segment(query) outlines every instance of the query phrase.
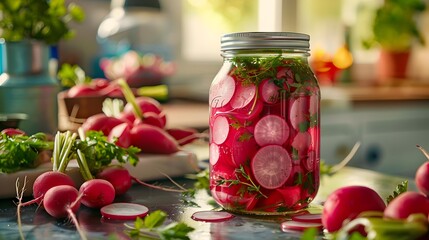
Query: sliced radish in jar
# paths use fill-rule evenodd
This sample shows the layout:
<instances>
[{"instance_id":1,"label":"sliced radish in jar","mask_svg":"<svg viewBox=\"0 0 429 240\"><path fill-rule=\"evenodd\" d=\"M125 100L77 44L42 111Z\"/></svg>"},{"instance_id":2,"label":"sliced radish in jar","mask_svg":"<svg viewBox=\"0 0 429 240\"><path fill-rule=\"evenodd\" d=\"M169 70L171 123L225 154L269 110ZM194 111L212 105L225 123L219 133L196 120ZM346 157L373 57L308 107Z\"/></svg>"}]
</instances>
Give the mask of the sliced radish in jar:
<instances>
[{"instance_id":1,"label":"sliced radish in jar","mask_svg":"<svg viewBox=\"0 0 429 240\"><path fill-rule=\"evenodd\" d=\"M304 167L310 172L312 172L315 168L315 166L314 166L317 162L315 158L316 158L316 154L314 150L312 150L308 152L308 154L307 158L304 162Z\"/></svg>"},{"instance_id":2,"label":"sliced radish in jar","mask_svg":"<svg viewBox=\"0 0 429 240\"><path fill-rule=\"evenodd\" d=\"M229 103L234 94L235 90L235 81L233 77L226 75L228 76L223 76L214 80L210 88L209 95L209 99L210 107L215 108L219 108L224 106Z\"/></svg>"},{"instance_id":3,"label":"sliced radish in jar","mask_svg":"<svg viewBox=\"0 0 429 240\"><path fill-rule=\"evenodd\" d=\"M297 154L296 157L294 154L294 159L299 159L306 158L307 154L308 156L308 151L310 147L311 141L311 135L307 132L300 132L296 134L293 140L291 145L295 150Z\"/></svg>"},{"instance_id":4,"label":"sliced radish in jar","mask_svg":"<svg viewBox=\"0 0 429 240\"><path fill-rule=\"evenodd\" d=\"M132 203L112 203L101 208L100 210L103 217L108 219L117 220L133 220L137 218L138 217L142 217L146 216L149 210L146 206L138 204Z\"/></svg>"},{"instance_id":5,"label":"sliced radish in jar","mask_svg":"<svg viewBox=\"0 0 429 240\"><path fill-rule=\"evenodd\" d=\"M192 219L197 221L212 222L219 222L229 220L235 217L230 213L222 211L197 211L199 212L195 212L191 217Z\"/></svg>"},{"instance_id":6,"label":"sliced radish in jar","mask_svg":"<svg viewBox=\"0 0 429 240\"><path fill-rule=\"evenodd\" d=\"M278 188L286 182L290 176L292 169L292 161L287 151L283 147L275 145L270 145L260 149L255 155L251 162L251 168L254 176L257 182L263 187L267 189L273 189Z\"/></svg>"},{"instance_id":7,"label":"sliced radish in jar","mask_svg":"<svg viewBox=\"0 0 429 240\"><path fill-rule=\"evenodd\" d=\"M281 227L282 231L286 232L291 231L304 231L307 229L312 228L316 228L317 230L321 230L323 227L324 226L320 223L313 223L296 221L290 220L291 221L286 221L281 223Z\"/></svg>"},{"instance_id":8,"label":"sliced radish in jar","mask_svg":"<svg viewBox=\"0 0 429 240\"><path fill-rule=\"evenodd\" d=\"M262 100L266 103L271 104L277 103L279 101L280 97L280 88L270 79L264 79L259 86L259 90L261 95Z\"/></svg>"},{"instance_id":9,"label":"sliced radish in jar","mask_svg":"<svg viewBox=\"0 0 429 240\"><path fill-rule=\"evenodd\" d=\"M226 140L229 133L229 130L230 126L227 118L223 116L217 116L214 121L212 129L214 130L211 132L212 136L213 142L219 145L220 144L222 144Z\"/></svg>"},{"instance_id":10,"label":"sliced radish in jar","mask_svg":"<svg viewBox=\"0 0 429 240\"><path fill-rule=\"evenodd\" d=\"M256 89L255 85L247 85L243 86L240 82L236 87L235 93L230 102L231 107L235 109L239 109L244 107L248 105L254 98L256 94Z\"/></svg>"},{"instance_id":11,"label":"sliced radish in jar","mask_svg":"<svg viewBox=\"0 0 429 240\"><path fill-rule=\"evenodd\" d=\"M276 115L267 115L259 120L255 125L254 136L256 141L260 146L264 146L272 144L281 145L286 142L289 136L289 127L284 119Z\"/></svg>"},{"instance_id":12,"label":"sliced radish in jar","mask_svg":"<svg viewBox=\"0 0 429 240\"><path fill-rule=\"evenodd\" d=\"M231 143L232 151L232 158L233 164L237 167L238 167L243 164L248 160L251 159L256 152L258 148L258 145L257 145L253 135L250 131L244 128L240 128L236 133L234 138L234 142Z\"/></svg>"},{"instance_id":13,"label":"sliced radish in jar","mask_svg":"<svg viewBox=\"0 0 429 240\"><path fill-rule=\"evenodd\" d=\"M309 97L307 96L301 96L299 97L291 100L290 106L290 110L289 114L291 126L298 131L305 131L309 126L310 113L309 112Z\"/></svg>"},{"instance_id":14,"label":"sliced radish in jar","mask_svg":"<svg viewBox=\"0 0 429 240\"><path fill-rule=\"evenodd\" d=\"M261 112L263 108L263 104L262 101L257 101L259 100L255 98L254 97L250 103L246 106L242 108L235 109L231 111L227 112L229 114L238 119L243 120L249 120L256 121L255 119L258 117Z\"/></svg>"},{"instance_id":15,"label":"sliced radish in jar","mask_svg":"<svg viewBox=\"0 0 429 240\"><path fill-rule=\"evenodd\" d=\"M214 165L218 162L220 153L219 152L219 148L216 144L212 143L211 143L209 147L209 161L211 165Z\"/></svg>"},{"instance_id":16,"label":"sliced radish in jar","mask_svg":"<svg viewBox=\"0 0 429 240\"><path fill-rule=\"evenodd\" d=\"M298 222L315 223L322 223L322 214L312 214L308 213L310 214L300 214L292 216L292 220Z\"/></svg>"}]
</instances>

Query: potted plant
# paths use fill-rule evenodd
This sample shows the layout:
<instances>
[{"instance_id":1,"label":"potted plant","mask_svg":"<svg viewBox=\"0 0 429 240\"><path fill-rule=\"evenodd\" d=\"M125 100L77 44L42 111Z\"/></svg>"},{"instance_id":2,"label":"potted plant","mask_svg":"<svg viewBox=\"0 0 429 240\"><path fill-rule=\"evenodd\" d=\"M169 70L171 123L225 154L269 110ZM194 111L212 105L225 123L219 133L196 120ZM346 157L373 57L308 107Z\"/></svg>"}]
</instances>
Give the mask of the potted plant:
<instances>
[{"instance_id":1,"label":"potted plant","mask_svg":"<svg viewBox=\"0 0 429 240\"><path fill-rule=\"evenodd\" d=\"M422 0L385 0L383 4L377 9L373 22L372 29L373 36L371 39L364 41L364 45L369 48L377 45L381 48L378 66L379 79L405 78L409 56L413 45L417 43L424 45L426 41L420 32L416 16L427 8L425 4Z\"/></svg>"},{"instance_id":2,"label":"potted plant","mask_svg":"<svg viewBox=\"0 0 429 240\"><path fill-rule=\"evenodd\" d=\"M0 37L1 57L0 61L3 73L0 77L0 113L24 113L28 115L28 119L22 122L21 128L30 134L41 131L51 133L57 130L56 98L59 88L58 82L49 72L49 64L51 57L51 47L57 45L61 40L73 37L73 32L67 24L73 21L79 22L84 20L84 11L74 3L66 4L64 0L0 0Z\"/></svg>"}]
</instances>

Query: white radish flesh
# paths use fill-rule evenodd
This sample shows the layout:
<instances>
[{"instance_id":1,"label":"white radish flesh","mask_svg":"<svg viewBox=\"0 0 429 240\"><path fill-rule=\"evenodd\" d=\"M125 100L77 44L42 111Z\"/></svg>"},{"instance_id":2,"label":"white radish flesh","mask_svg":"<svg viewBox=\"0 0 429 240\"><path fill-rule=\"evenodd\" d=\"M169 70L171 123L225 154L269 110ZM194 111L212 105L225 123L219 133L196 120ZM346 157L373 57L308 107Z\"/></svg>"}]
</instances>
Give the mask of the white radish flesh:
<instances>
[{"instance_id":1,"label":"white radish flesh","mask_svg":"<svg viewBox=\"0 0 429 240\"><path fill-rule=\"evenodd\" d=\"M138 217L142 218L148 214L149 210L146 206L140 204L130 203L112 203L101 208L100 210L103 217L107 219L118 220L133 220L137 218Z\"/></svg>"}]
</instances>

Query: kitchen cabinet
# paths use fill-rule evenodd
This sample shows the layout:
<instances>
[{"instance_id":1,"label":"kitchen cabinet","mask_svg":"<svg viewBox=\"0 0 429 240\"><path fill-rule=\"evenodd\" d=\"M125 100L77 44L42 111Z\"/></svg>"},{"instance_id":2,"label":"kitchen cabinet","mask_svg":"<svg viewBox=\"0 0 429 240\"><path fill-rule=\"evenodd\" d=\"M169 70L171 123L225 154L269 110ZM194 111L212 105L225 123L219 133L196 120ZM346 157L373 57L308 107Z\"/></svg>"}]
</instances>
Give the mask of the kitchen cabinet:
<instances>
[{"instance_id":1,"label":"kitchen cabinet","mask_svg":"<svg viewBox=\"0 0 429 240\"><path fill-rule=\"evenodd\" d=\"M345 157L356 142L360 141L361 147L348 165L369 169L388 174L413 178L416 170L426 159L416 147L417 144L429 149L429 99L421 95L412 95L413 91L407 91L408 98L403 94L398 94L397 89L392 89L395 93L388 94L382 93L372 95L369 89L366 98L362 94L358 97L352 93L346 98L331 100L329 95L324 97L326 101L337 102L346 101L347 104L342 103L340 108L331 105L325 106L322 98L321 123L321 158L329 164L334 164L339 162ZM420 88L419 92L424 92ZM428 95L429 90L426 88Z\"/></svg>"}]
</instances>

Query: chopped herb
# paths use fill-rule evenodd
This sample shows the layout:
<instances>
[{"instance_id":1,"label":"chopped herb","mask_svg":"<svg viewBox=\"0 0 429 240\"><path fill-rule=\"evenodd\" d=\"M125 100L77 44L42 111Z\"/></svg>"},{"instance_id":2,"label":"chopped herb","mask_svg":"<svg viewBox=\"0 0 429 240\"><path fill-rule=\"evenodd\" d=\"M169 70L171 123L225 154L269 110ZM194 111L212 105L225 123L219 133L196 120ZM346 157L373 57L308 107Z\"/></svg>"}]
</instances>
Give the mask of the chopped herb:
<instances>
[{"instance_id":1,"label":"chopped herb","mask_svg":"<svg viewBox=\"0 0 429 240\"><path fill-rule=\"evenodd\" d=\"M190 239L187 235L195 229L182 222L173 222L165 226L164 227L164 223L167 218L167 214L163 211L159 210L156 210L145 217L144 220L140 218L137 218L134 223L134 227L126 224L125 225L128 229L124 232L132 239L171 239L186 240Z\"/></svg>"}]
</instances>

